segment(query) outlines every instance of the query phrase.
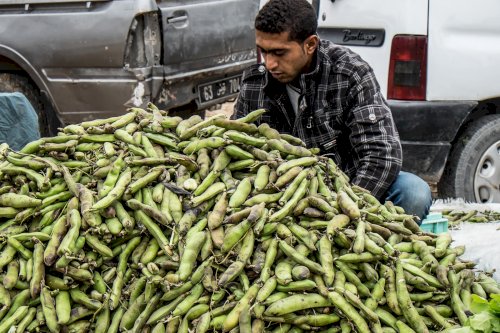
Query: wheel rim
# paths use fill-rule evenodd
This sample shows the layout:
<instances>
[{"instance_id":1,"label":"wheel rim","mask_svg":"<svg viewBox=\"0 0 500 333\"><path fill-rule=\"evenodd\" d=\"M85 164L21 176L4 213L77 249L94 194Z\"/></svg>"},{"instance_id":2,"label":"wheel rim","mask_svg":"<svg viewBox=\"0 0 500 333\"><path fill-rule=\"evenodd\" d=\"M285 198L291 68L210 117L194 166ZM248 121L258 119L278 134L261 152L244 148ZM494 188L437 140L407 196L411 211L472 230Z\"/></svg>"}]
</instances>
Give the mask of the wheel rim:
<instances>
[{"instance_id":1,"label":"wheel rim","mask_svg":"<svg viewBox=\"0 0 500 333\"><path fill-rule=\"evenodd\" d=\"M476 201L484 203L491 202L500 202L500 141L498 141L490 146L482 155L476 169L474 179L474 192Z\"/></svg>"}]
</instances>

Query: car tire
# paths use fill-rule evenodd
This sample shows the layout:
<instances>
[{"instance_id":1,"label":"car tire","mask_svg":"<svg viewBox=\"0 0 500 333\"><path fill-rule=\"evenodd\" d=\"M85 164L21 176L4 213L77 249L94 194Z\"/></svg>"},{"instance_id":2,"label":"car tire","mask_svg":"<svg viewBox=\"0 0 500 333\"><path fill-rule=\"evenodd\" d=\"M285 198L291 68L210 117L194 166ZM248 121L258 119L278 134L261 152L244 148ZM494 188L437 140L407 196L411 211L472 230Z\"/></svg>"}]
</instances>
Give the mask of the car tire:
<instances>
[{"instance_id":1,"label":"car tire","mask_svg":"<svg viewBox=\"0 0 500 333\"><path fill-rule=\"evenodd\" d=\"M39 128L41 136L48 136L55 135L58 127L60 123L55 116L53 111L47 107L49 103L44 103L42 96L39 90L29 77L23 75L11 73L0 73L0 92L19 92L25 95L37 113L39 124Z\"/></svg>"},{"instance_id":2,"label":"car tire","mask_svg":"<svg viewBox=\"0 0 500 333\"><path fill-rule=\"evenodd\" d=\"M443 198L461 198L469 202L500 202L500 115L487 115L471 123L455 144L446 166L443 176L438 186L439 195Z\"/></svg>"}]
</instances>

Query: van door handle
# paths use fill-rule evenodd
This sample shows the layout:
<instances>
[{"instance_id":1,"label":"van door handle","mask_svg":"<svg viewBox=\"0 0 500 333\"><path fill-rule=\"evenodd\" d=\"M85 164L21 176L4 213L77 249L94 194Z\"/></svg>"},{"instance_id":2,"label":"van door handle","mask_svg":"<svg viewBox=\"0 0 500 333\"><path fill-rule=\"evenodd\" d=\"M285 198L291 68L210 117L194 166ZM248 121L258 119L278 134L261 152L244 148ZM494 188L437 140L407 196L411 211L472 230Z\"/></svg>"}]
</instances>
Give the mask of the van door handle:
<instances>
[{"instance_id":1,"label":"van door handle","mask_svg":"<svg viewBox=\"0 0 500 333\"><path fill-rule=\"evenodd\" d=\"M180 15L182 16L177 16L167 17L167 23L170 24L174 24L182 22L187 21L188 18L187 15Z\"/></svg>"}]
</instances>

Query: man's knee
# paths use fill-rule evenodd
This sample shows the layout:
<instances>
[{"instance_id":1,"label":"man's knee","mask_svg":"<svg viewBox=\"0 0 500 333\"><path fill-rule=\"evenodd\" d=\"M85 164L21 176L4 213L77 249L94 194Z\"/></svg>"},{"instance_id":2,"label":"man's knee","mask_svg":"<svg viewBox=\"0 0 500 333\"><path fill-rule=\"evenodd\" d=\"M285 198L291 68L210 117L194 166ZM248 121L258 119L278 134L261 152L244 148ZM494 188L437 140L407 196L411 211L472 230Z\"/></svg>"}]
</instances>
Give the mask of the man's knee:
<instances>
[{"instance_id":1,"label":"man's knee","mask_svg":"<svg viewBox=\"0 0 500 333\"><path fill-rule=\"evenodd\" d=\"M411 173L405 172L401 172L388 191L386 199L394 202L395 204L404 208L407 213L415 215L422 219L426 217L432 203L432 194L429 185L421 178Z\"/></svg>"},{"instance_id":2,"label":"man's knee","mask_svg":"<svg viewBox=\"0 0 500 333\"><path fill-rule=\"evenodd\" d=\"M424 180L417 176L411 173L407 173L409 178L408 180L407 191L410 191L411 195L415 201L428 203L432 201L432 195L431 190L428 184Z\"/></svg>"}]
</instances>

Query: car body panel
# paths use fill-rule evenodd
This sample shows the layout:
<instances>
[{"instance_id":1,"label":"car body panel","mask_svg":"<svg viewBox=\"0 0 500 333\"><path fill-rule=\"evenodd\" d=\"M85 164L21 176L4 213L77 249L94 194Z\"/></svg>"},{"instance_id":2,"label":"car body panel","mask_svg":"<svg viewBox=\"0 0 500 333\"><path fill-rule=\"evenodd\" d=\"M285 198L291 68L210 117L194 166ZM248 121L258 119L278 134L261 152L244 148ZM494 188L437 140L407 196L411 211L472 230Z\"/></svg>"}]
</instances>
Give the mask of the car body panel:
<instances>
[{"instance_id":1,"label":"car body panel","mask_svg":"<svg viewBox=\"0 0 500 333\"><path fill-rule=\"evenodd\" d=\"M417 174L424 179L432 183L438 182L442 175L453 141L464 121L477 105L477 101L438 101L434 102L424 101L406 101L388 100L395 122L400 135L403 152L403 170Z\"/></svg>"},{"instance_id":2,"label":"car body panel","mask_svg":"<svg viewBox=\"0 0 500 333\"><path fill-rule=\"evenodd\" d=\"M245 68L256 61L253 21L258 8L258 0L155 1L151 0L93 0L89 1L67 0L6 0L0 2L0 71L22 70L27 73L51 102L59 117L65 124L122 114L128 106L142 106L151 101L163 108L187 107L194 109L210 106L236 96L237 92L201 104L198 100L198 85L241 74ZM178 23L167 24L171 12L183 11L189 18L186 29L178 29ZM238 8L239 13L228 12Z\"/></svg>"},{"instance_id":3,"label":"car body panel","mask_svg":"<svg viewBox=\"0 0 500 333\"><path fill-rule=\"evenodd\" d=\"M442 0L438 1L430 1L429 18L428 61L427 100L486 100L500 96L500 90L497 85L491 82L497 82L500 75L500 65L498 65L498 56L500 52L500 21L497 16L500 11L500 2L493 0L485 0L475 3L464 0Z\"/></svg>"},{"instance_id":4,"label":"car body panel","mask_svg":"<svg viewBox=\"0 0 500 333\"><path fill-rule=\"evenodd\" d=\"M321 0L319 4L318 19L318 32L320 37L329 39L338 44L348 47L362 56L374 70L376 76L380 84L382 93L386 96L387 90L388 72L392 39L396 34L427 34L427 0L380 0L376 2L376 8L380 10L373 14L374 2L370 0L341 0L333 1ZM373 30L384 32L382 44L379 39L365 39L373 34ZM344 34L336 34L336 38L331 38L332 32L339 29ZM364 43L358 43L359 38Z\"/></svg>"}]
</instances>

